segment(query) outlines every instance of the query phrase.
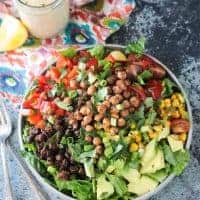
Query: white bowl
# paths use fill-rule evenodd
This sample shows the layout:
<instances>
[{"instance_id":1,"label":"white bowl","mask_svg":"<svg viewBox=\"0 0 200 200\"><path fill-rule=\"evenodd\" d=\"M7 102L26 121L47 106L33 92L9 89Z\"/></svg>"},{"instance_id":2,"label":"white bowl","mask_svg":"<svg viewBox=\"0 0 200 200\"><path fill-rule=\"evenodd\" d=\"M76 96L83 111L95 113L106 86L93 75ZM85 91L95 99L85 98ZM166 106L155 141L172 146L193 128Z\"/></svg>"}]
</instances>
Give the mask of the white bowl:
<instances>
[{"instance_id":1,"label":"white bowl","mask_svg":"<svg viewBox=\"0 0 200 200\"><path fill-rule=\"evenodd\" d=\"M186 105L189 116L190 124L190 129L188 133L188 136L187 141L185 147L187 149L189 149L191 142L192 138L193 124L191 107L189 103L189 101L183 88L176 77L167 66L166 66L154 57L150 55L146 54L146 56L150 57L153 61L157 63L166 70L169 76L177 85L184 96L186 101ZM63 200L71 200L75 199L59 191L45 181L41 175L27 162L28 167L39 182L40 183L48 190L54 192L54 194L61 198ZM173 175L168 176L162 183L158 185L158 187L154 189L154 190L143 195L139 197L135 198L135 200L146 200L150 198L152 196L156 194L160 191L167 185L168 185L175 176L175 175L171 174ZM18 134L20 146L20 150L24 149L22 136L23 126L23 117L20 113L19 117L18 126ZM122 49L126 47L119 45L108 44L103 46L113 49ZM87 49L92 47L94 46L89 46L79 49L80 50ZM46 69L40 74L42 74L48 69ZM22 106L21 105L20 111L22 110Z\"/></svg>"}]
</instances>

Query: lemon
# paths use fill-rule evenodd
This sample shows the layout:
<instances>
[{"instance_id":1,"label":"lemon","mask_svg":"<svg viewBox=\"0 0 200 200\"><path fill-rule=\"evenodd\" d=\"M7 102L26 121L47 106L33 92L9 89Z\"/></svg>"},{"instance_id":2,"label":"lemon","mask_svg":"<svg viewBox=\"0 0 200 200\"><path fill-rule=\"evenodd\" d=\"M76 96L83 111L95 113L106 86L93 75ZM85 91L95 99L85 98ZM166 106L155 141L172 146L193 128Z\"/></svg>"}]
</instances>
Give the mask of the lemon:
<instances>
[{"instance_id":1,"label":"lemon","mask_svg":"<svg viewBox=\"0 0 200 200\"><path fill-rule=\"evenodd\" d=\"M0 51L7 51L15 49L19 47L24 43L28 36L28 33L24 25L17 19L9 15L4 15L0 24Z\"/></svg>"}]
</instances>

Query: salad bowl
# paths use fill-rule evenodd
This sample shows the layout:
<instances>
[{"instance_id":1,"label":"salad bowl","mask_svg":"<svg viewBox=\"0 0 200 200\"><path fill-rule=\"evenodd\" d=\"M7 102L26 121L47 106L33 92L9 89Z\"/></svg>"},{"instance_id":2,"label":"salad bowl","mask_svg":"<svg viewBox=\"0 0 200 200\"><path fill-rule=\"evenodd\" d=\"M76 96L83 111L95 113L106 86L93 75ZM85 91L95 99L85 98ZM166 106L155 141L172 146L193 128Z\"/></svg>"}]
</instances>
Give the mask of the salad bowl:
<instances>
[{"instance_id":1,"label":"salad bowl","mask_svg":"<svg viewBox=\"0 0 200 200\"><path fill-rule=\"evenodd\" d=\"M192 116L191 107L188 99L183 88L176 77L167 66L166 66L154 57L150 55L146 54L143 54L152 60L164 69L167 73L169 77L178 87L178 88L184 97L187 111L188 113L188 118L190 123L190 127L188 132L187 139L185 143L185 149L189 150L192 138L192 131L193 127L192 122ZM51 191L56 195L62 199L70 200L71 199L75 199L70 196L61 192L54 187L43 178L30 163L26 163L38 181L49 191ZM144 200L148 199L160 191L170 183L175 176L174 174L171 174L153 190L133 199L138 200ZM20 146L20 148L23 152L24 148L23 134L24 122L24 115L20 114L18 123L19 129L18 134ZM112 50L122 50L126 47L125 46L109 44L105 44L105 48L108 48ZM86 50L91 48L94 46L89 46L80 49L77 51ZM47 70L46 68L41 74L44 74ZM23 113L22 112L23 108L21 105L21 109L20 113ZM27 93L28 94L30 90L31 89L29 89ZM25 101L25 95L23 102ZM30 88L33 86L31 84Z\"/></svg>"}]
</instances>

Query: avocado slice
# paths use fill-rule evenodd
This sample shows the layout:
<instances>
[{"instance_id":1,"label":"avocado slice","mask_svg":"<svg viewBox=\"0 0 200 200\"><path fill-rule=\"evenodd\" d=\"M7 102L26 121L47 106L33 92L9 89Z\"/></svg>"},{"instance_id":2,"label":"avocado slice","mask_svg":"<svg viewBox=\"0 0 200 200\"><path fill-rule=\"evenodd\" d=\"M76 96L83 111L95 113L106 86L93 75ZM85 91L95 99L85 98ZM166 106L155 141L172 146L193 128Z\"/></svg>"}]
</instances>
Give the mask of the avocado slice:
<instances>
[{"instance_id":1,"label":"avocado slice","mask_svg":"<svg viewBox=\"0 0 200 200\"><path fill-rule=\"evenodd\" d=\"M124 177L127 181L132 182L137 182L140 178L140 174L137 169L128 168L127 170L126 168L122 171L121 176L123 176L123 179Z\"/></svg>"},{"instance_id":2,"label":"avocado slice","mask_svg":"<svg viewBox=\"0 0 200 200\"><path fill-rule=\"evenodd\" d=\"M97 198L98 200L105 199L112 195L114 192L114 188L110 182L106 180L104 175L100 176L97 180Z\"/></svg>"},{"instance_id":3,"label":"avocado slice","mask_svg":"<svg viewBox=\"0 0 200 200\"><path fill-rule=\"evenodd\" d=\"M158 183L158 182L152 179L147 176L143 175L137 182L132 182L128 184L128 191L132 193L137 194L139 196L140 196L155 189L157 187Z\"/></svg>"},{"instance_id":4,"label":"avocado slice","mask_svg":"<svg viewBox=\"0 0 200 200\"><path fill-rule=\"evenodd\" d=\"M169 144L171 148L172 152L177 152L175 151L183 150L183 145L184 145L182 141L178 140L172 135L171 135L167 137Z\"/></svg>"},{"instance_id":5,"label":"avocado slice","mask_svg":"<svg viewBox=\"0 0 200 200\"><path fill-rule=\"evenodd\" d=\"M145 148L144 153L141 160L141 164L144 166L148 163L155 157L156 153L156 144L157 146L156 140L152 140L150 143L149 142Z\"/></svg>"},{"instance_id":6,"label":"avocado slice","mask_svg":"<svg viewBox=\"0 0 200 200\"><path fill-rule=\"evenodd\" d=\"M142 167L140 171L142 174L149 173L154 173L159 170L165 167L164 155L162 150L158 148L157 151L157 152L154 158L147 163L145 163Z\"/></svg>"},{"instance_id":7,"label":"avocado slice","mask_svg":"<svg viewBox=\"0 0 200 200\"><path fill-rule=\"evenodd\" d=\"M167 123L165 126L160 133L159 132L158 139L156 140L160 141L162 139L166 138L170 133L170 127Z\"/></svg>"}]
</instances>

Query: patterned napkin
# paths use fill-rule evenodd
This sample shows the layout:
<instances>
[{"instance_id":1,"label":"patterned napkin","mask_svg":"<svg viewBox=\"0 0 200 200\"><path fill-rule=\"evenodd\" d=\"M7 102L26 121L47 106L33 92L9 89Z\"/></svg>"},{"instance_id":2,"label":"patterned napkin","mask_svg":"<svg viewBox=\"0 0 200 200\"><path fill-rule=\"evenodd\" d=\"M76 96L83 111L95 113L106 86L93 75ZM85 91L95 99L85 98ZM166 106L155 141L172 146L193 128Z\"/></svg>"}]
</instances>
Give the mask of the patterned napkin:
<instances>
[{"instance_id":1,"label":"patterned napkin","mask_svg":"<svg viewBox=\"0 0 200 200\"><path fill-rule=\"evenodd\" d=\"M4 97L10 101L16 108L18 108L29 82L51 63L53 58L53 50L61 48L65 48L70 45L80 46L85 45L90 45L98 43L104 43L108 36L119 29L124 24L135 7L135 0L94 0L88 4L81 7L78 7L92 0L71 0L70 21L63 34L61 34L51 39L46 39L42 40L36 39L30 36L22 48L5 53L0 53L0 96ZM12 0L6 0L0 3L0 13L8 13L17 17L17 13L13 5Z\"/></svg>"}]
</instances>

